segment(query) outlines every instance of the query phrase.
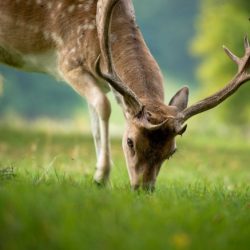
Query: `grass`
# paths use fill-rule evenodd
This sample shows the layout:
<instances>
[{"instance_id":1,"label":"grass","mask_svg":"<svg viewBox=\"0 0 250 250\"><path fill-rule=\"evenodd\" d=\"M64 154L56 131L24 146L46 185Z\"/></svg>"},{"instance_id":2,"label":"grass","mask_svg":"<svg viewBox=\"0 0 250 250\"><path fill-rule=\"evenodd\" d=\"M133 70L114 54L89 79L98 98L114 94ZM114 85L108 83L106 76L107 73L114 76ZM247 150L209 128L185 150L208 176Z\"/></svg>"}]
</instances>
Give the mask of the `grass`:
<instances>
[{"instance_id":1,"label":"grass","mask_svg":"<svg viewBox=\"0 0 250 250\"><path fill-rule=\"evenodd\" d=\"M95 161L93 142L91 137L78 134L54 134L31 131L25 131L0 127L0 249L6 250L17 249L68 249L173 249L249 249L250 241L250 171L249 167L250 155L250 143L242 138L222 136L187 133L183 138L178 140L179 150L174 158L164 164L157 183L157 188L154 194L130 191L126 169L121 147L121 139L112 140L112 154L114 163L111 179L111 184L106 188L98 188L92 182L92 175L94 171Z\"/></svg>"}]
</instances>

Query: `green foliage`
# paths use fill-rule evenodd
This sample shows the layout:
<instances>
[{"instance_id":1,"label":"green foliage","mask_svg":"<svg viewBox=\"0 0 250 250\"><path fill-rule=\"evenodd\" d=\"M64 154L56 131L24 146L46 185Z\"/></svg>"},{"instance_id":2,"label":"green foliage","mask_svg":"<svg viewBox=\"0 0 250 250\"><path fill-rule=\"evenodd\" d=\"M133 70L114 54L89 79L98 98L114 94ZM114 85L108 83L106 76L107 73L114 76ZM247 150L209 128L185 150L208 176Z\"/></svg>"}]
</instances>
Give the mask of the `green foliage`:
<instances>
[{"instance_id":1,"label":"green foliage","mask_svg":"<svg viewBox=\"0 0 250 250\"><path fill-rule=\"evenodd\" d=\"M243 49L243 38L246 34L250 35L250 24L248 20L249 16L250 2L247 0L203 0L201 6L201 11L197 20L197 34L192 45L192 50L194 54L202 59L201 65L198 69L197 74L199 79L202 84L203 89L206 94L214 92L224 85L232 78L236 71L236 67L232 61L223 52L222 47L222 43L225 43L227 47L237 55L242 56L244 52ZM236 94L225 103L223 109L220 109L219 115L224 119L230 123L243 124L250 122L250 108L249 97L250 87L248 83L239 91L241 92Z\"/></svg>"},{"instance_id":2,"label":"green foliage","mask_svg":"<svg viewBox=\"0 0 250 250\"><path fill-rule=\"evenodd\" d=\"M178 154L162 168L159 178L156 192L152 194L131 192L129 187L125 164L121 149L121 140L113 140L112 144L114 165L112 173L113 186L102 189L95 187L91 179L95 164L94 148L91 138L77 134L73 135L55 135L30 131L29 132L0 128L0 249L10 250L37 249L127 249L185 249L244 250L249 248L250 219L249 188L249 155L250 145L246 141L232 138L230 145L224 139L214 135L210 135L201 142L200 135L192 135L192 143L189 137L181 139L181 144ZM15 177L4 178L4 169L11 166L15 169ZM209 144L213 140L213 145Z\"/></svg>"}]
</instances>

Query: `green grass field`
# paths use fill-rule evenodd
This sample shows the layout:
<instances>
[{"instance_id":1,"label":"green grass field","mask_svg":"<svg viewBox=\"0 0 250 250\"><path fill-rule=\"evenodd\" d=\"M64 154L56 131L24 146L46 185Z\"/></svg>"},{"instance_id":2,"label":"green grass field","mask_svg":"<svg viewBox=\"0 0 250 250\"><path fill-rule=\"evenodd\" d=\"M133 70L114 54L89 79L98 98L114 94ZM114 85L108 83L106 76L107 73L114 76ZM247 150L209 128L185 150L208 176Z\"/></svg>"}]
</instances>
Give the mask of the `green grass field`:
<instances>
[{"instance_id":1,"label":"green grass field","mask_svg":"<svg viewBox=\"0 0 250 250\"><path fill-rule=\"evenodd\" d=\"M182 138L178 138L178 151L174 157L163 165L157 184L156 191L152 194L141 192L132 192L129 186L125 163L122 152L120 139L113 139L112 144L112 156L114 164L110 184L107 188L98 188L91 182L95 164L95 158L92 138L81 134L69 135L17 130L1 127L0 132L0 250L16 249L21 250L38 249L85 249L89 250L96 249L108 250L113 249L212 249L235 249L240 250L249 249L250 245L250 144L243 137L227 136L199 133L195 134L189 133Z\"/></svg>"}]
</instances>

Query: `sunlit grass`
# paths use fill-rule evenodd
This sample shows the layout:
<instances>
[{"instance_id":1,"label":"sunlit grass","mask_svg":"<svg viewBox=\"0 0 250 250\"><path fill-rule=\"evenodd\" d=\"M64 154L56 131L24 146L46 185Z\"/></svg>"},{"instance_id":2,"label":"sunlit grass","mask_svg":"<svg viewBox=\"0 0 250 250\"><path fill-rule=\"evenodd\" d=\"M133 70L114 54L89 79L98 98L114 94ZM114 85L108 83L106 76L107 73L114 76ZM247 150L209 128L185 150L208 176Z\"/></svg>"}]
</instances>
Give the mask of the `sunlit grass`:
<instances>
[{"instance_id":1,"label":"sunlit grass","mask_svg":"<svg viewBox=\"0 0 250 250\"><path fill-rule=\"evenodd\" d=\"M130 249L248 249L250 242L250 199L249 142L241 137L237 138L232 135L227 141L224 136L212 134L188 133L182 138L178 139L178 151L172 159L164 164L159 177L156 190L153 194L131 192L121 147L121 139L112 139L113 169L109 186L101 189L93 184L92 180L95 164L94 146L91 137L78 134L63 134L12 129L0 128L0 249Z\"/></svg>"}]
</instances>

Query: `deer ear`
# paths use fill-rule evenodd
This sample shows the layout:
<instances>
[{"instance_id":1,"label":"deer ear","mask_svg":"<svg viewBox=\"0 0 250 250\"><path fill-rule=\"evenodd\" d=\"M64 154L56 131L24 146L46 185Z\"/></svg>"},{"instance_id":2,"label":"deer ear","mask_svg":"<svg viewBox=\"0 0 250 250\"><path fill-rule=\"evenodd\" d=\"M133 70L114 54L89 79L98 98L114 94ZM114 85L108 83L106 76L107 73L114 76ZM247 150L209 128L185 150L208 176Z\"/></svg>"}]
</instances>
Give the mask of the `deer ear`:
<instances>
[{"instance_id":1,"label":"deer ear","mask_svg":"<svg viewBox=\"0 0 250 250\"><path fill-rule=\"evenodd\" d=\"M189 91L188 87L184 87L180 89L172 98L169 103L170 106L176 106L180 112L181 111L184 110L187 106L188 105L188 101Z\"/></svg>"}]
</instances>

